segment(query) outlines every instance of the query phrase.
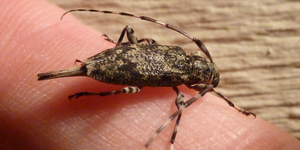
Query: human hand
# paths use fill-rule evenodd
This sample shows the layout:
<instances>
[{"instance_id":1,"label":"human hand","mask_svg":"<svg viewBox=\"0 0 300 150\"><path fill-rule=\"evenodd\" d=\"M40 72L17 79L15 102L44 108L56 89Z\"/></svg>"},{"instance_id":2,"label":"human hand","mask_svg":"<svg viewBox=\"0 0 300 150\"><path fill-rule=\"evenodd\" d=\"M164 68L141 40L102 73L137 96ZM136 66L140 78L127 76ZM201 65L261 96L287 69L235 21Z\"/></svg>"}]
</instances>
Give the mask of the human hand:
<instances>
[{"instance_id":1,"label":"human hand","mask_svg":"<svg viewBox=\"0 0 300 150\"><path fill-rule=\"evenodd\" d=\"M139 93L131 95L121 94L102 97L93 96L76 99L69 101L68 96L81 91L101 92L121 89L123 86L112 85L101 83L89 78L78 77L55 79L47 81L37 81L36 73L68 68L74 66L73 62L77 59L83 60L115 45L105 40L102 34L83 25L69 14L61 22L60 17L65 11L42 0L11 0L0 3L1 37L0 43L1 51L1 106L0 149L141 149L145 143L159 126L176 110L174 103L176 96L175 92L170 88L145 88ZM247 117L229 107L225 101L211 94L207 94L184 111L175 144L175 149L271 149L299 149L300 142L289 134L259 118ZM155 139L149 149L168 149L173 125L172 123ZM179 87L187 97L195 96L196 92L183 86ZM122 31L111 26L112 30L104 33Z\"/></svg>"}]
</instances>

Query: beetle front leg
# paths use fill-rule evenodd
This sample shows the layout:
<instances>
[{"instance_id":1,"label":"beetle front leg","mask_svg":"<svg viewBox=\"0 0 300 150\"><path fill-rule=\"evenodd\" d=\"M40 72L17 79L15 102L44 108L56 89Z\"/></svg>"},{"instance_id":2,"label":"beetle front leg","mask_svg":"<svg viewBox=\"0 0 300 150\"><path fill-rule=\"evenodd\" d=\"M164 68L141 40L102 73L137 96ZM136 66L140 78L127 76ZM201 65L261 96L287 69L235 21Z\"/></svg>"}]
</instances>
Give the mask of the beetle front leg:
<instances>
[{"instance_id":1,"label":"beetle front leg","mask_svg":"<svg viewBox=\"0 0 300 150\"><path fill-rule=\"evenodd\" d=\"M218 92L214 91L214 92L228 103L228 105L232 107L243 114L247 116L250 116L251 115L255 117L256 119L256 114L245 110L239 107L235 106L233 102L232 102L224 95Z\"/></svg>"},{"instance_id":2,"label":"beetle front leg","mask_svg":"<svg viewBox=\"0 0 300 150\"><path fill-rule=\"evenodd\" d=\"M212 90L210 91L215 93L224 100L228 103L228 105L232 107L243 114L247 116L253 115L252 116L256 117L256 114L253 113L245 110L234 105L234 103L229 100L226 96L218 92L213 89L210 89ZM207 87L207 85L203 84L197 84L195 85L187 85L188 87L194 89L198 91L201 91Z\"/></svg>"},{"instance_id":3,"label":"beetle front leg","mask_svg":"<svg viewBox=\"0 0 300 150\"><path fill-rule=\"evenodd\" d=\"M76 98L83 96L94 95L105 96L109 95L122 93L131 94L139 92L141 89L141 87L126 87L120 90L107 92L96 93L90 92L80 92L73 95L71 95L70 94L69 99Z\"/></svg>"}]
</instances>

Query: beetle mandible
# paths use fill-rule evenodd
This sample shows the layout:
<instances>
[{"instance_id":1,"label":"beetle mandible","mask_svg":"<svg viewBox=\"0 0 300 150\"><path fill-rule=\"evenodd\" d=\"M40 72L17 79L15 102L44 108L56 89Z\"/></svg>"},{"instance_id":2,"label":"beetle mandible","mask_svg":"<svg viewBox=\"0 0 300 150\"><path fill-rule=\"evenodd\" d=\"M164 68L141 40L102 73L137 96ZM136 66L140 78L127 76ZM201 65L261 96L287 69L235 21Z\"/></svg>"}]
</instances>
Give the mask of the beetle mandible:
<instances>
[{"instance_id":1,"label":"beetle mandible","mask_svg":"<svg viewBox=\"0 0 300 150\"><path fill-rule=\"evenodd\" d=\"M181 47L177 46L160 45L155 40L148 38L139 39L134 35L134 31L130 26L126 26L122 31L120 36L114 48L108 49L89 58L84 61L76 60L76 62L80 62L81 66L38 74L38 80L45 80L55 78L75 76L85 76L93 78L99 81L111 84L124 85L129 86L120 90L100 93L84 92L77 93L69 96L70 99L88 95L97 95L104 96L112 94L125 93L137 93L144 87L172 87L177 94L175 102L178 110L173 114L169 118L163 125L159 127L151 138L147 142L144 147L145 150L153 140L173 119L177 117L176 123L173 132L170 142L171 144L170 149L173 149L173 145L177 134L177 127L179 124L182 113L182 111L208 92L213 92L222 98L233 108L247 116L253 115L255 118L255 114L244 110L236 106L225 96L213 90L218 84L220 79L220 75L212 58L202 41L189 35L185 32L170 25L152 18L144 16L140 16L128 13L122 12L105 11L92 9L74 9L66 12L62 15L61 19L68 13L76 11L82 11L97 12L115 14L138 18L164 26L181 34L192 40L206 56L209 60L200 56L199 51L188 56ZM186 101L177 86L185 84L188 88L193 89L199 92L196 96ZM128 42L122 42L126 33ZM108 41L114 42L105 35ZM148 44L140 44L145 41Z\"/></svg>"}]
</instances>

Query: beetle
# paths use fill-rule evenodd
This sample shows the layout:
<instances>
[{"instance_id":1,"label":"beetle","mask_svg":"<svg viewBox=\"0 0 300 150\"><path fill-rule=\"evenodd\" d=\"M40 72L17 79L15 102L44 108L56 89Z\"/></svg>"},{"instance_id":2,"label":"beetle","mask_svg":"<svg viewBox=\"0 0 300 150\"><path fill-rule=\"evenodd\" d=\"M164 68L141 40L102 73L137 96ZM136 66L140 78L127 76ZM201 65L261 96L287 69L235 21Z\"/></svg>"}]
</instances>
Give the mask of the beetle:
<instances>
[{"instance_id":1,"label":"beetle","mask_svg":"<svg viewBox=\"0 0 300 150\"><path fill-rule=\"evenodd\" d=\"M96 93L90 92L80 92L69 96L69 99L90 95L94 95L105 96L113 94L125 93L130 94L139 92L144 87L171 87L177 94L175 101L178 110L170 116L166 122L156 130L154 134L147 142L144 147L145 149L150 145L153 140L173 119L177 117L176 123L173 132L170 142L171 144L170 149L173 149L173 145L177 134L177 127L179 124L182 113L182 111L208 92L213 92L222 98L232 107L246 116L252 116L257 117L254 113L246 111L241 108L237 107L225 96L213 89L217 86L220 80L220 75L212 58L209 52L201 40L191 36L185 32L168 24L146 16L141 16L123 12L106 11L91 9L74 9L66 12L62 15L61 19L68 13L76 11L83 11L107 13L139 18L143 20L155 23L177 32L192 40L206 56L208 60L200 55L200 51L188 55L180 46L163 45L159 44L153 39L147 38L139 39L135 36L134 31L129 25L123 29L115 47L108 49L88 58L84 61L76 60L76 62L80 62L81 66L38 74L38 80L44 80L63 77L78 76L86 76L105 83L120 85L126 85L127 87L116 91L112 91ZM184 96L177 87L184 84L189 88L200 92L189 100L185 100ZM122 42L126 33L128 42ZM114 42L105 35L104 35L108 41Z\"/></svg>"}]
</instances>

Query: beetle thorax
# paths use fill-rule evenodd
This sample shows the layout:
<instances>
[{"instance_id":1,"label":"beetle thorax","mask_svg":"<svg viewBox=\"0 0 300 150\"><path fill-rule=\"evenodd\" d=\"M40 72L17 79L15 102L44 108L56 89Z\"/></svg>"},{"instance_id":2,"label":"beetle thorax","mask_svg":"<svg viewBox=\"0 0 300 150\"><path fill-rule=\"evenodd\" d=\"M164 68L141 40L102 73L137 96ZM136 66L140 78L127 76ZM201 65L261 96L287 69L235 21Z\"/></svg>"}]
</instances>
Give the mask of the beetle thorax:
<instances>
[{"instance_id":1,"label":"beetle thorax","mask_svg":"<svg viewBox=\"0 0 300 150\"><path fill-rule=\"evenodd\" d=\"M218 85L219 79L219 74L217 70L216 69L215 63L211 62L209 62L204 58L200 56L192 56L193 62L193 80L189 83L187 83L191 85L195 84L199 84L212 85L215 87Z\"/></svg>"}]
</instances>

